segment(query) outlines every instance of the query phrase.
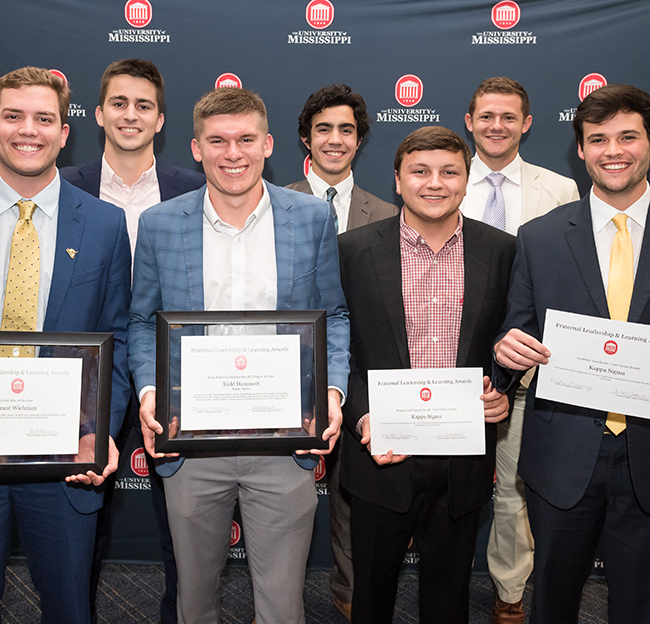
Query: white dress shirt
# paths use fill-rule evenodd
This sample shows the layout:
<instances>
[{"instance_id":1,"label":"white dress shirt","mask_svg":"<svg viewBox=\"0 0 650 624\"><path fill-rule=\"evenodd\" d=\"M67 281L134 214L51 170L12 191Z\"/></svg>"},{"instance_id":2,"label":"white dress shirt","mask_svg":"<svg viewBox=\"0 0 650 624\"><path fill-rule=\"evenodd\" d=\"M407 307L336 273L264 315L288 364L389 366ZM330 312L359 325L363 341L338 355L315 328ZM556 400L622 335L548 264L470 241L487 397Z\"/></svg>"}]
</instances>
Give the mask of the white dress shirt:
<instances>
[{"instance_id":1,"label":"white dress shirt","mask_svg":"<svg viewBox=\"0 0 650 624\"><path fill-rule=\"evenodd\" d=\"M38 235L40 255L39 278L39 296L37 310L37 324L36 331L42 331L51 287L57 237L58 213L58 208L60 189L60 177L57 169L54 180L44 189L34 197L23 198L0 178L0 317L4 304L5 290L10 257L10 248L13 235L19 216L19 209L16 202L22 199L31 199L37 206L32 219Z\"/></svg>"},{"instance_id":2,"label":"white dress shirt","mask_svg":"<svg viewBox=\"0 0 650 624\"><path fill-rule=\"evenodd\" d=\"M333 203L338 219L338 233L341 234L346 231L349 218L351 202L351 197L354 185L354 179L351 171L350 175L344 180L333 187L337 192L333 199ZM326 194L331 185L324 181L310 169L307 178L314 196L327 200Z\"/></svg>"},{"instance_id":3,"label":"white dress shirt","mask_svg":"<svg viewBox=\"0 0 650 624\"><path fill-rule=\"evenodd\" d=\"M590 192L590 205L595 243L605 292L607 292L611 250L617 230L612 218L621 212L594 195L593 186ZM646 183L646 190L643 196L624 211L628 218L626 224L632 240L634 259L634 276L636 273L641 250L650 199L650 186Z\"/></svg>"},{"instance_id":4,"label":"white dress shirt","mask_svg":"<svg viewBox=\"0 0 650 624\"><path fill-rule=\"evenodd\" d=\"M125 212L127 224L127 229L130 241L132 262L134 257L137 236L139 216L143 211L152 206L160 203L161 199L159 186L157 178L155 156L153 166L142 174L140 178L131 186L126 185L123 181L112 169L103 155L102 160L99 198L122 208Z\"/></svg>"},{"instance_id":5,"label":"white dress shirt","mask_svg":"<svg viewBox=\"0 0 650 624\"><path fill-rule=\"evenodd\" d=\"M460 207L461 212L468 217L482 221L486 203L492 186L486 177L491 173L502 173L505 177L501 187L505 202L506 216L506 231L511 234L516 235L519 227L522 223L523 194L521 180L521 168L522 160L518 153L512 162L498 172L493 172L476 154L472 161L466 195Z\"/></svg>"}]
</instances>

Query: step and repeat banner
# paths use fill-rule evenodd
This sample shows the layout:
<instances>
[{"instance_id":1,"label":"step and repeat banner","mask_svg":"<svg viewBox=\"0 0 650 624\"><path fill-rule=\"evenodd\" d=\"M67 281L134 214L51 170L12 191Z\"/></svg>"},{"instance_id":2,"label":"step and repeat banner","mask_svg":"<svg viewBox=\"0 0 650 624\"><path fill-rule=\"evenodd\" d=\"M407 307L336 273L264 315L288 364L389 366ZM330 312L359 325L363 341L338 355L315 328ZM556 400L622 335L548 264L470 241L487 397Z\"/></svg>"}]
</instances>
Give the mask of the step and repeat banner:
<instances>
[{"instance_id":1,"label":"step and repeat banner","mask_svg":"<svg viewBox=\"0 0 650 624\"><path fill-rule=\"evenodd\" d=\"M55 70L68 81L73 93L69 114L70 138L59 159L59 166L78 165L100 158L104 137L95 120L101 74L110 61L134 57L151 60L160 68L166 83L165 125L155 142L157 157L173 164L201 170L190 154L193 104L214 86L243 86L260 94L267 105L275 149L264 170L267 180L282 186L303 178L306 152L298 135L298 117L309 94L328 84L345 83L364 96L373 123L359 150L354 167L355 181L365 190L396 204L392 163L396 149L405 136L422 125L444 125L472 142L463 120L473 91L488 76L508 76L522 83L530 96L533 125L520 144L523 159L575 178L583 195L589 188L589 178L577 156L571 123L577 105L590 91L609 83L629 83L650 91L650 4L645 0L550 0L485 2L481 0L242 0L101 0L2 0L0 31L0 74L28 64ZM117 559L146 561L160 558L142 449L131 445L122 456L110 557ZM327 567L331 561L327 532L327 478L321 466L314 478L320 501L310 566ZM244 536L240 522L233 523L231 564L245 564ZM477 549L476 569L485 570L484 551L490 519L487 510ZM417 562L417 553L409 553L409 563Z\"/></svg>"}]
</instances>

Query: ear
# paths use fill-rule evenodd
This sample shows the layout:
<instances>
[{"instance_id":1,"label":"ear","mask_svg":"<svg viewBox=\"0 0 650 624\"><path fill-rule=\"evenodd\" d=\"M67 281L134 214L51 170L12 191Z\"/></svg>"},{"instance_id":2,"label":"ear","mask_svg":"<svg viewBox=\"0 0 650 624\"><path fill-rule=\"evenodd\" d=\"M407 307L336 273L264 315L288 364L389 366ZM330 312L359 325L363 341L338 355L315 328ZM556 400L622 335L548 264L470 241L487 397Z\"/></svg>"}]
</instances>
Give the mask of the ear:
<instances>
[{"instance_id":1,"label":"ear","mask_svg":"<svg viewBox=\"0 0 650 624\"><path fill-rule=\"evenodd\" d=\"M471 116L469 113L466 113L465 118L465 123L467 128L469 132L473 132L473 126Z\"/></svg>"},{"instance_id":2,"label":"ear","mask_svg":"<svg viewBox=\"0 0 650 624\"><path fill-rule=\"evenodd\" d=\"M96 121L99 126L103 128L104 127L103 116L103 111L101 106L97 106L95 110L95 115Z\"/></svg>"},{"instance_id":3,"label":"ear","mask_svg":"<svg viewBox=\"0 0 650 624\"><path fill-rule=\"evenodd\" d=\"M273 151L274 142L273 138L271 134L267 134L264 145L264 154L265 158L269 158L272 155Z\"/></svg>"},{"instance_id":4,"label":"ear","mask_svg":"<svg viewBox=\"0 0 650 624\"><path fill-rule=\"evenodd\" d=\"M578 155L580 159L585 160L584 152L582 147L579 143L577 146Z\"/></svg>"},{"instance_id":5,"label":"ear","mask_svg":"<svg viewBox=\"0 0 650 624\"><path fill-rule=\"evenodd\" d=\"M396 191L401 197L401 195L400 180L398 171L396 169L395 173Z\"/></svg>"},{"instance_id":6,"label":"ear","mask_svg":"<svg viewBox=\"0 0 650 624\"><path fill-rule=\"evenodd\" d=\"M194 137L191 142L191 148L192 154L196 162L202 162L202 158L198 142Z\"/></svg>"},{"instance_id":7,"label":"ear","mask_svg":"<svg viewBox=\"0 0 650 624\"><path fill-rule=\"evenodd\" d=\"M308 137L301 137L301 139L303 143L309 151L311 149L310 146L310 138Z\"/></svg>"},{"instance_id":8,"label":"ear","mask_svg":"<svg viewBox=\"0 0 650 624\"><path fill-rule=\"evenodd\" d=\"M62 150L65 146L69 135L70 127L67 123L62 126L61 137L61 142L60 147Z\"/></svg>"},{"instance_id":9,"label":"ear","mask_svg":"<svg viewBox=\"0 0 650 624\"><path fill-rule=\"evenodd\" d=\"M527 132L531 126L533 120L532 115L528 115L524 121L523 123L522 130L522 134Z\"/></svg>"},{"instance_id":10,"label":"ear","mask_svg":"<svg viewBox=\"0 0 650 624\"><path fill-rule=\"evenodd\" d=\"M164 114L160 113L157 120L156 129L156 133L160 132L164 124L165 119L164 118Z\"/></svg>"}]
</instances>

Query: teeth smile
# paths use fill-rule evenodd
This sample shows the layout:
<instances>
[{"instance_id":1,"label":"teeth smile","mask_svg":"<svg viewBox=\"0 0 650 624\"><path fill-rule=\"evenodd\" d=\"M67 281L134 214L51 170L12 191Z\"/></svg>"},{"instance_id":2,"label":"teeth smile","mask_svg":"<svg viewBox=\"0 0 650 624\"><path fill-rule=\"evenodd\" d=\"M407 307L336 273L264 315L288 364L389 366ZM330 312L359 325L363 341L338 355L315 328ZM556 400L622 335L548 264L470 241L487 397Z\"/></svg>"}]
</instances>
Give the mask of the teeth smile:
<instances>
[{"instance_id":1,"label":"teeth smile","mask_svg":"<svg viewBox=\"0 0 650 624\"><path fill-rule=\"evenodd\" d=\"M135 133L139 132L139 129L126 127L127 128L121 128L122 131L129 133Z\"/></svg>"},{"instance_id":2,"label":"teeth smile","mask_svg":"<svg viewBox=\"0 0 650 624\"><path fill-rule=\"evenodd\" d=\"M225 168L224 166L223 170L227 173L232 174L237 174L243 172L246 168L247 167L231 168Z\"/></svg>"},{"instance_id":3,"label":"teeth smile","mask_svg":"<svg viewBox=\"0 0 650 624\"><path fill-rule=\"evenodd\" d=\"M16 147L19 151L30 152L35 152L41 149L39 148L41 147L36 146L16 146Z\"/></svg>"},{"instance_id":4,"label":"teeth smile","mask_svg":"<svg viewBox=\"0 0 650 624\"><path fill-rule=\"evenodd\" d=\"M629 165L625 164L612 164L608 165L603 165L603 168L607 170L621 170L627 167Z\"/></svg>"}]
</instances>

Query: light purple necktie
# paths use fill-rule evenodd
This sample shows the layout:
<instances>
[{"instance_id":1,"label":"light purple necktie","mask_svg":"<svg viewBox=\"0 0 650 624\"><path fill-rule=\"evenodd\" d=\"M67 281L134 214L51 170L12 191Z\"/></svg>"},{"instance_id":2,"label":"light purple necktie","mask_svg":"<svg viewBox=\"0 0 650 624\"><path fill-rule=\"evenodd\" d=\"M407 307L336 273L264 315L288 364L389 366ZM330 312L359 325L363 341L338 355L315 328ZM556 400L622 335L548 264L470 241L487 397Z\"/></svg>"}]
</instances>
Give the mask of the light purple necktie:
<instances>
[{"instance_id":1,"label":"light purple necktie","mask_svg":"<svg viewBox=\"0 0 650 624\"><path fill-rule=\"evenodd\" d=\"M482 222L504 231L506 227L505 202L501 186L506 177L501 173L490 173L486 178L492 187L488 196L485 207Z\"/></svg>"}]
</instances>

